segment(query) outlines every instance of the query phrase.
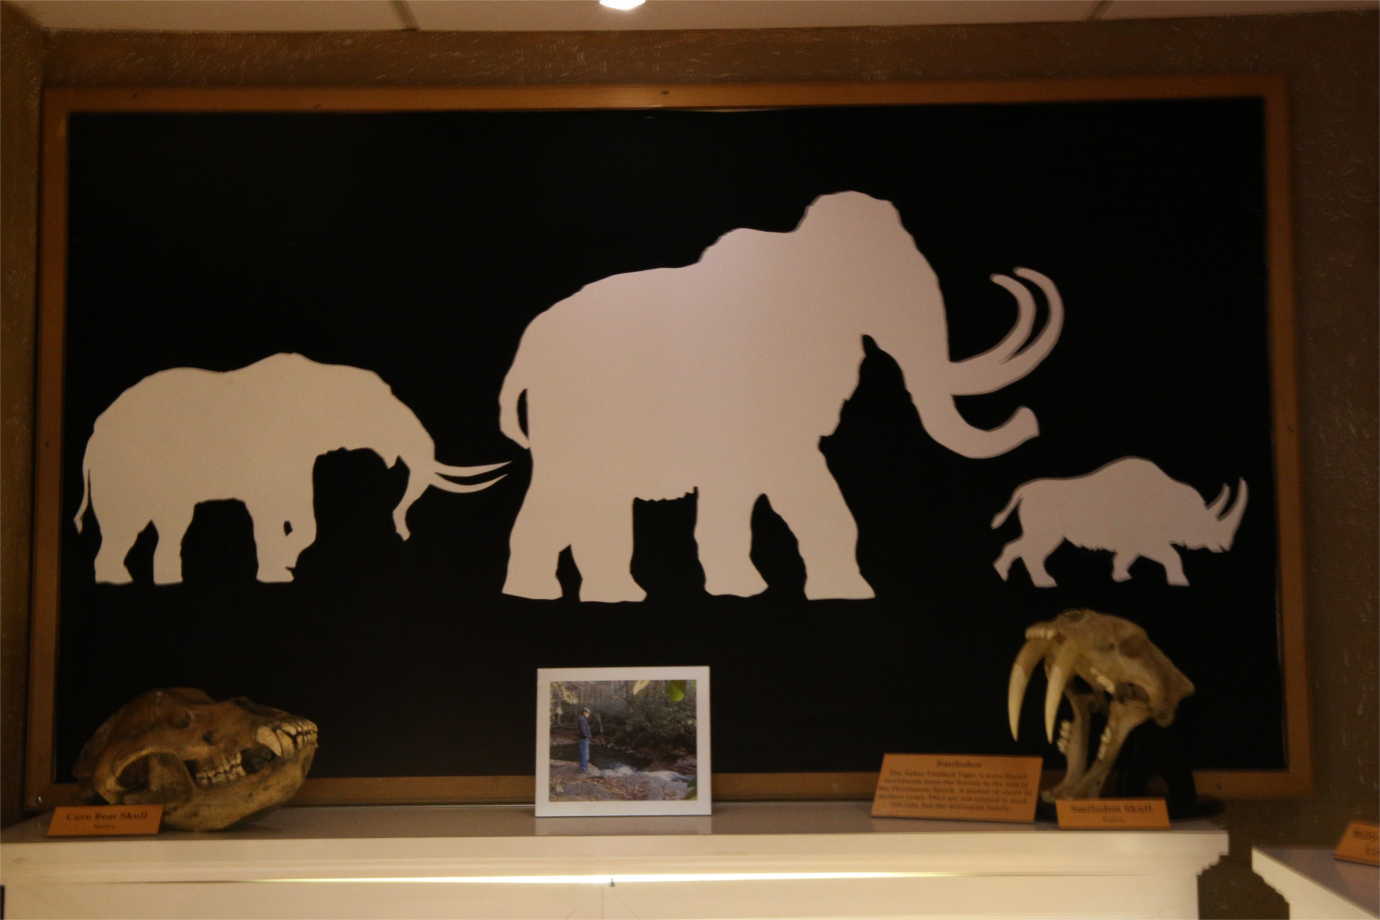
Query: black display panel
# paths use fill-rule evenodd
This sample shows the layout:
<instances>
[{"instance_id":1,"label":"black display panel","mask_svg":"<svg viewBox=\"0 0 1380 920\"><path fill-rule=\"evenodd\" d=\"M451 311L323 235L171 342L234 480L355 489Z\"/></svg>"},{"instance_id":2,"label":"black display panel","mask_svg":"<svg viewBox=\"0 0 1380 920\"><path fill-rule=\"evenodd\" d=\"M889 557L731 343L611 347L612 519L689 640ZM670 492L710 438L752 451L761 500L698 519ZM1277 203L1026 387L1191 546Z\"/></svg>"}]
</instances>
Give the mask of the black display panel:
<instances>
[{"instance_id":1,"label":"black display panel","mask_svg":"<svg viewBox=\"0 0 1380 920\"><path fill-rule=\"evenodd\" d=\"M708 664L714 680L713 763L723 773L874 771L887 751L1053 754L1031 702L1017 743L1006 729L1007 675L1027 625L1082 606L1134 620L1197 686L1174 726L1195 769L1281 769L1286 767L1268 326L1265 108L1258 97L1142 101L902 105L719 111L444 111L388 113L79 113L71 115L55 761L64 782L84 740L120 704L153 686L200 686L217 698L244 695L316 720L322 740L312 777L509 775L531 773L536 668ZM615 274L692 267L721 236L740 227L787 235L818 197L849 190L891 203L941 285L953 360L989 350L1014 324L1015 301L989 278L1027 266L1055 281L1065 309L1057 344L1034 371L992 394L956 397L966 422L990 430L1025 406L1038 418L1039 435L992 458L965 457L937 443L920 420L895 343L859 336L857 385L817 445L857 527L857 563L875 598L808 598L798 536L765 495L751 505L751 559L768 588L752 598L708 594L695 540L697 494L634 502L631 574L647 599L621 603L581 602L579 552L559 556L560 599L538 600L504 593L510 538L538 459L499 430L499 393L529 322L555 304ZM281 352L375 372L432 436L440 463L508 463L506 478L472 495L429 490L410 508L406 541L390 518L410 475L365 447L327 451L308 465L317 532L285 583L257 581L254 524L243 500L219 497L199 503L181 546L182 582L153 584L155 533L145 530L124 559L131 584L99 583L92 571L102 532L98 494L79 534L72 521L83 501L83 452L98 417L140 380L174 367L229 371ZM1122 457L1145 458L1210 502L1224 485L1250 495L1229 551L1177 547L1188 585L1171 585L1164 566L1143 557L1115 582L1110 551L1061 543L1045 563L1055 586L1039 587L1019 560L1003 580L993 563L1029 521L992 522L1023 482L1083 475ZM759 331L774 345L821 334L804 321ZM694 339L665 363L667 374L695 367L693 350L728 346ZM599 443L615 476L627 443ZM627 418L629 444L650 420ZM1033 335L1050 320L1042 300Z\"/></svg>"}]
</instances>

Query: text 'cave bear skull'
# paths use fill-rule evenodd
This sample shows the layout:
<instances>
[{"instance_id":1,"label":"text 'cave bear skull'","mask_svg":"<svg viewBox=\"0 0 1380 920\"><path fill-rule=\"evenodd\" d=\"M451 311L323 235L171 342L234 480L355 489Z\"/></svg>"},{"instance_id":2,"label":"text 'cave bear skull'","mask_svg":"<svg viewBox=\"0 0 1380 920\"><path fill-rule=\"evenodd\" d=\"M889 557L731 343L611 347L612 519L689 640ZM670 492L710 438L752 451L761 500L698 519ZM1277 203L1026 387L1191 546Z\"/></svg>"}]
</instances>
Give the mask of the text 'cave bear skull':
<instances>
[{"instance_id":1,"label":"text 'cave bear skull'","mask_svg":"<svg viewBox=\"0 0 1380 920\"><path fill-rule=\"evenodd\" d=\"M105 721L83 747L74 771L84 794L97 796L112 804L164 804L164 825L186 830L218 830L289 801L301 786L311 766L317 746L317 726L310 721L241 697L217 703L201 689L170 688L149 691L132 700Z\"/></svg>"},{"instance_id":2,"label":"text 'cave bear skull'","mask_svg":"<svg viewBox=\"0 0 1380 920\"><path fill-rule=\"evenodd\" d=\"M1021 706L1031 674L1041 660L1048 678L1043 713L1047 739L1053 740L1055 721L1062 699L1067 699L1073 716L1060 724L1058 747L1067 759L1067 774L1057 785L1041 794L1046 800L1098 798L1125 741L1133 729L1152 717L1159 726L1172 725L1179 702L1194 692L1194 685L1149 638L1142 628L1128 620L1088 610L1069 610L1050 621L1036 623L1026 630L1026 641L1013 664L1008 691L1008 715L1013 739L1017 737ZM1089 766L1089 736L1093 714L1106 713L1106 724L1096 753Z\"/></svg>"}]
</instances>

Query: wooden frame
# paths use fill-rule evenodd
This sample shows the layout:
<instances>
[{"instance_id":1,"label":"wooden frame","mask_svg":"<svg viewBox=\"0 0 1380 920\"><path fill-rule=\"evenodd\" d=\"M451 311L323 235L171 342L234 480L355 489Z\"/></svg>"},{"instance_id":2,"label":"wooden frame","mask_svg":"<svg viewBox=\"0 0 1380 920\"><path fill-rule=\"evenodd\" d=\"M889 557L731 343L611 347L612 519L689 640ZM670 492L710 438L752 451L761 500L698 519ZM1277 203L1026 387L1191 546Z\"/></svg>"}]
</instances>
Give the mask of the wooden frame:
<instances>
[{"instance_id":1,"label":"wooden frame","mask_svg":"<svg viewBox=\"0 0 1380 920\"><path fill-rule=\"evenodd\" d=\"M432 88L131 89L49 90L44 99L36 481L32 627L26 785L28 805L42 807L74 801L75 786L55 781L55 691L59 645L59 529L64 523L61 477L68 207L67 145L69 117L77 113L234 112L376 112L712 109L1143 100L1252 97L1264 100L1267 139L1269 350L1278 541L1278 599L1287 767L1282 770L1198 770L1199 791L1228 798L1305 795L1312 776L1304 639L1303 556L1296 390L1287 98L1283 80L1255 76L949 83L606 86L596 87ZM304 804L527 801L532 793L530 776L312 778L297 801ZM713 777L719 799L868 798L877 774L865 772L727 773Z\"/></svg>"}]
</instances>

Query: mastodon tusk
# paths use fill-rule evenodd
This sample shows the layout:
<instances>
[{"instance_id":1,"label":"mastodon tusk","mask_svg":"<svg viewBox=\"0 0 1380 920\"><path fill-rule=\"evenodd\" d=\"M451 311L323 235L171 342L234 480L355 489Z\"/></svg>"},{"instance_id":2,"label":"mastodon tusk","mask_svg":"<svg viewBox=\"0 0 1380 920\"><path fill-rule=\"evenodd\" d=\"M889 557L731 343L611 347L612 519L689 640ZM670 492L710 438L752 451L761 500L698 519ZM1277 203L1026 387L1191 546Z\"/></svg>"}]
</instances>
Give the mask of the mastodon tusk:
<instances>
[{"instance_id":1,"label":"mastodon tusk","mask_svg":"<svg viewBox=\"0 0 1380 920\"><path fill-rule=\"evenodd\" d=\"M1060 648L1048 672L1048 683L1044 705L1044 718L1047 741L1053 742L1053 732L1055 720L1061 699L1073 674L1073 665L1079 654L1077 646L1070 642L1065 642Z\"/></svg>"},{"instance_id":2,"label":"mastodon tusk","mask_svg":"<svg viewBox=\"0 0 1380 920\"><path fill-rule=\"evenodd\" d=\"M483 475L507 466L509 461L499 463L466 467L436 464L434 468L435 475L430 477L429 483L436 488L453 493L471 493L486 489L505 477L506 473L484 481L468 483L455 482L442 477L473 477Z\"/></svg>"},{"instance_id":3,"label":"mastodon tusk","mask_svg":"<svg viewBox=\"0 0 1380 920\"><path fill-rule=\"evenodd\" d=\"M482 475L508 465L509 461L492 464L475 466L454 466L437 463L434 468L435 472L440 475L452 477L469 477Z\"/></svg>"},{"instance_id":4,"label":"mastodon tusk","mask_svg":"<svg viewBox=\"0 0 1380 920\"><path fill-rule=\"evenodd\" d=\"M507 476L503 474L492 479L477 483L457 483L438 477L433 477L429 484L442 490L454 493L470 493L485 490Z\"/></svg>"},{"instance_id":5,"label":"mastodon tusk","mask_svg":"<svg viewBox=\"0 0 1380 920\"><path fill-rule=\"evenodd\" d=\"M1037 662L1041 660L1050 645L1049 640L1031 639L1022 647L1013 663L1009 680L1007 704L1010 729L1013 740L1017 740L1019 716L1029 679Z\"/></svg>"}]
</instances>

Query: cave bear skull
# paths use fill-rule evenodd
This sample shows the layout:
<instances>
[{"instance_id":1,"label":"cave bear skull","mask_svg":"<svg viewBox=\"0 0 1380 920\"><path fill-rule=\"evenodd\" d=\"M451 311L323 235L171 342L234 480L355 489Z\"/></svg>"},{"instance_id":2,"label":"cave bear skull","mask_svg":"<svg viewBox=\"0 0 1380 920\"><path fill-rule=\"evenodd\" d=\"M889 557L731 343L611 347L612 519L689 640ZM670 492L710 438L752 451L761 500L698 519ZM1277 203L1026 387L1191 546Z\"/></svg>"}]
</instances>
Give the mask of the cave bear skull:
<instances>
[{"instance_id":1,"label":"cave bear skull","mask_svg":"<svg viewBox=\"0 0 1380 920\"><path fill-rule=\"evenodd\" d=\"M165 825L183 830L218 830L285 803L299 790L310 768L317 746L317 726L310 721L241 697L217 702L199 688L169 688L147 691L118 710L102 724L83 747L74 771L84 795L97 796L112 804L163 804Z\"/></svg>"}]
</instances>

